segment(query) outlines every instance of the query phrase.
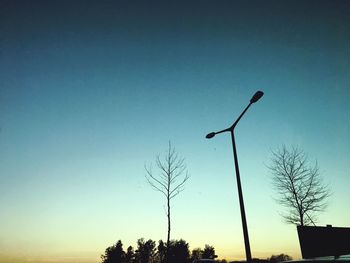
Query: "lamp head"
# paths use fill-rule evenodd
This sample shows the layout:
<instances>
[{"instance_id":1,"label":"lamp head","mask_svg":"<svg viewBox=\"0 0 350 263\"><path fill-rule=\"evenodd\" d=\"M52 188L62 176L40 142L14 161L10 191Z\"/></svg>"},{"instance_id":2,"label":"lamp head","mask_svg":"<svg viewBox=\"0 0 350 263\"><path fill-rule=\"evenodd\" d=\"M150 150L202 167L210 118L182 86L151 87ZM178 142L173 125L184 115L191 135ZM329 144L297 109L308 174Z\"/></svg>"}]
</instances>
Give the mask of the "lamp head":
<instances>
[{"instance_id":1,"label":"lamp head","mask_svg":"<svg viewBox=\"0 0 350 263\"><path fill-rule=\"evenodd\" d=\"M215 136L215 132L212 132L206 135L207 140L208 139L210 139L214 137Z\"/></svg>"},{"instance_id":2,"label":"lamp head","mask_svg":"<svg viewBox=\"0 0 350 263\"><path fill-rule=\"evenodd\" d=\"M262 91L257 91L253 96L250 101L250 103L254 103L258 101L264 94Z\"/></svg>"}]
</instances>

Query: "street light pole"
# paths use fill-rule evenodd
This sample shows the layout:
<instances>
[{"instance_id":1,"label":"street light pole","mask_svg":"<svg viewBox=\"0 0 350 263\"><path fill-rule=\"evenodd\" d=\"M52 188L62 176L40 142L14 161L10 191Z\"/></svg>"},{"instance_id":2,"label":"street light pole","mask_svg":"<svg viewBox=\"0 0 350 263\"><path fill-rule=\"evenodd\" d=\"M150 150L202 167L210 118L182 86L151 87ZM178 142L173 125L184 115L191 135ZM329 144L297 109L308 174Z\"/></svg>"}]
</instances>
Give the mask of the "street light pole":
<instances>
[{"instance_id":1,"label":"street light pole","mask_svg":"<svg viewBox=\"0 0 350 263\"><path fill-rule=\"evenodd\" d=\"M241 185L239 168L237 154L236 146L235 141L234 132L235 131L231 130L232 146L233 148L234 160L236 175L236 176L238 191L240 207L241 214L242 226L244 238L245 247L246 257L247 262L251 262L251 252L249 238L247 224L245 211L243 197L242 189Z\"/></svg>"},{"instance_id":2,"label":"street light pole","mask_svg":"<svg viewBox=\"0 0 350 263\"><path fill-rule=\"evenodd\" d=\"M239 199L241 215L242 222L242 226L244 238L246 257L247 262L251 262L252 260L250 246L248 231L245 212L243 197L242 189L241 185L239 167L236 147L234 133L234 129L239 121L252 104L256 102L262 97L264 93L261 91L257 91L253 96L250 101L250 102L237 119L232 125L232 126L226 129L216 132L212 132L206 135L207 140L208 139L212 138L217 134L225 132L230 132L231 134L232 143L234 159L235 168Z\"/></svg>"}]
</instances>

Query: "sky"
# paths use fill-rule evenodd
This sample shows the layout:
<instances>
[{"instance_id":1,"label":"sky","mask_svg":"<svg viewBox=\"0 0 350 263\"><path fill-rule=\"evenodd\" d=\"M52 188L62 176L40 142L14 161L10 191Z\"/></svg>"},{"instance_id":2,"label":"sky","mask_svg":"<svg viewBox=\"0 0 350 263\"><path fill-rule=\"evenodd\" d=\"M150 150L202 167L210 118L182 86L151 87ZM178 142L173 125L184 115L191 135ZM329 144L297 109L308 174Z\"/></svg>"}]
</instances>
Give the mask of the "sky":
<instances>
[{"instance_id":1,"label":"sky","mask_svg":"<svg viewBox=\"0 0 350 263\"><path fill-rule=\"evenodd\" d=\"M261 100L252 106L236 128L235 133L251 247L253 257L265 258L282 252L299 259L300 250L295 226L284 223L280 215L283 210L274 200L275 195L268 169L272 151L282 145L298 146L307 153L311 163L318 162L324 182L330 185L332 192L327 210L319 215L318 225L349 226L350 146L350 1L325 1L106 1L10 1L0 0L0 263L47 262L85 263L100 262L100 256L106 248L121 239L125 248L142 237L155 240L166 239L165 199L146 183L144 166L155 162L155 156L165 154L169 140L185 159L190 177L183 192L172 201L172 239L186 239L192 249L207 244L213 245L220 258L243 259L245 255L230 135L222 133L211 140L204 139L206 134L230 126L258 89L265 93Z\"/></svg>"}]
</instances>

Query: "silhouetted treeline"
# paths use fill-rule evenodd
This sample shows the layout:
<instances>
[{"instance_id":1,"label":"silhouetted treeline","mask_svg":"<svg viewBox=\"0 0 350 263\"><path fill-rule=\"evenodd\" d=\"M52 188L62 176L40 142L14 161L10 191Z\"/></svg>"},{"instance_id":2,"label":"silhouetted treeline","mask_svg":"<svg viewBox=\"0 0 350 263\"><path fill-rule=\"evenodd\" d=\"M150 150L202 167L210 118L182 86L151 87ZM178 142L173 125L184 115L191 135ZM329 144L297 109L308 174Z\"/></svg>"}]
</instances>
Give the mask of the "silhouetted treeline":
<instances>
[{"instance_id":1,"label":"silhouetted treeline","mask_svg":"<svg viewBox=\"0 0 350 263\"><path fill-rule=\"evenodd\" d=\"M281 253L283 254L273 255L269 258L265 259L253 258L252 261L254 263L275 263L292 260L293 258L291 256ZM229 263L246 263L246 261L232 261Z\"/></svg>"},{"instance_id":2,"label":"silhouetted treeline","mask_svg":"<svg viewBox=\"0 0 350 263\"><path fill-rule=\"evenodd\" d=\"M122 242L119 240L113 245L107 248L102 256L101 254L102 263L190 263L194 260L199 259L214 259L218 257L215 253L215 248L209 245L205 245L204 249L196 248L190 252L188 243L184 239L176 240L171 240L169 244L169 253L168 262L166 258L167 248L166 242L160 240L156 245L156 242L150 239L146 241L142 238L137 241L137 247L135 251L131 245L124 251ZM280 254L278 255L273 255L269 258L265 259L260 259L254 258L253 263L275 263L283 261L292 260L291 256L284 254ZM219 263L228 263L225 259L216 261ZM233 261L229 263L245 263L245 261Z\"/></svg>"},{"instance_id":3,"label":"silhouetted treeline","mask_svg":"<svg viewBox=\"0 0 350 263\"><path fill-rule=\"evenodd\" d=\"M103 255L101 255L102 263L189 263L196 259L213 259L217 258L214 247L209 245L205 245L204 249L198 248L194 249L190 252L188 243L184 239L176 240L171 240L169 244L169 252L168 260L166 259L167 247L167 243L160 240L156 246L156 242L150 239L146 241L142 238L137 241L137 247L135 251L131 245L124 251L121 240L117 241L114 245L108 247Z\"/></svg>"}]
</instances>

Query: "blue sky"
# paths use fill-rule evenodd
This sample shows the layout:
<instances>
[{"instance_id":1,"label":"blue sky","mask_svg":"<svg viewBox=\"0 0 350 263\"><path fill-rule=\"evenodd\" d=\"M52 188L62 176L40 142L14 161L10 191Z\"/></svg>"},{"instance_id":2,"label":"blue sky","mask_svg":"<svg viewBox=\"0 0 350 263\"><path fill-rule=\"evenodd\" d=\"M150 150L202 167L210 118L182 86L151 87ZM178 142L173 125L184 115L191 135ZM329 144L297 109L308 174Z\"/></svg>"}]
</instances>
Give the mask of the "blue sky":
<instances>
[{"instance_id":1,"label":"blue sky","mask_svg":"<svg viewBox=\"0 0 350 263\"><path fill-rule=\"evenodd\" d=\"M328 210L319 217L319 225L349 226L349 172L350 57L349 44L350 6L347 1L190 1L178 3L109 1L100 3L88 1L31 1L0 1L0 121L0 257L4 262L17 253L17 263L30 259L67 261L72 260L96 262L106 247L121 238L126 246L135 244L140 236L157 240L166 238L166 220L161 195L148 186L144 177L144 164L153 162L156 155L164 153L169 139L186 161L191 177L184 192L173 201L173 238L184 238L194 248L208 243L215 246L219 256L231 259L244 258L244 250L229 134L221 135L210 141L204 138L208 132L225 128L232 124L256 90L264 90L265 96L248 111L237 127L236 138L253 256L266 257L274 253L285 253L300 257L295 227L283 223L279 213L282 209L273 200L274 195L266 166L269 162L270 151L282 144L298 145L308 153L311 161L318 161L322 175L333 191Z\"/></svg>"}]
</instances>

